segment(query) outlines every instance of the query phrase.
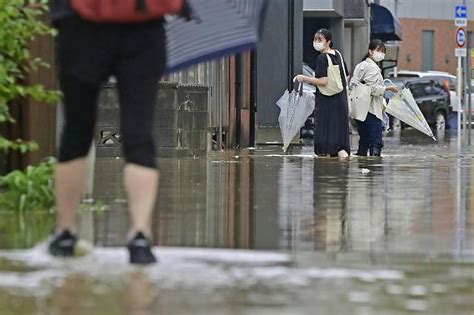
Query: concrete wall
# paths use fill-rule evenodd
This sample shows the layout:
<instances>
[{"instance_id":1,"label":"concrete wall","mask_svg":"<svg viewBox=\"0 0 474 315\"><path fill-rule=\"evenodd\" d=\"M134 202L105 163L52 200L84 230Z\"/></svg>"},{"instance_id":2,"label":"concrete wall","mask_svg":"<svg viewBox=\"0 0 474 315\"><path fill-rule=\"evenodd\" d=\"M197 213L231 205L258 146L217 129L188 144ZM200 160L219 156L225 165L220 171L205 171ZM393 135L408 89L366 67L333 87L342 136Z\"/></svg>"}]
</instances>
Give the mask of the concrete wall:
<instances>
[{"instance_id":1,"label":"concrete wall","mask_svg":"<svg viewBox=\"0 0 474 315\"><path fill-rule=\"evenodd\" d=\"M351 18L366 19L368 14L367 6L365 0L347 0L345 1L344 2L344 18L346 19Z\"/></svg>"},{"instance_id":2,"label":"concrete wall","mask_svg":"<svg viewBox=\"0 0 474 315\"><path fill-rule=\"evenodd\" d=\"M361 61L363 57L367 52L369 39L368 30L368 25L363 25L345 24L344 33L344 47L345 49L343 54L346 61L347 65L351 72L352 72L355 66Z\"/></svg>"},{"instance_id":3,"label":"concrete wall","mask_svg":"<svg viewBox=\"0 0 474 315\"><path fill-rule=\"evenodd\" d=\"M256 64L257 72L257 87L256 91L257 115L256 122L259 127L278 127L278 120L279 110L275 103L289 85L294 75L301 73L302 63L303 17L303 0L270 0L269 4L263 32L263 40L257 51L257 60ZM294 7L293 23L290 20L289 13L291 3Z\"/></svg>"},{"instance_id":4,"label":"concrete wall","mask_svg":"<svg viewBox=\"0 0 474 315\"><path fill-rule=\"evenodd\" d=\"M330 29L332 33L334 48L338 50L339 50L343 55L345 50L344 43L344 26L343 19L342 17L340 18L332 18L330 21Z\"/></svg>"},{"instance_id":5,"label":"concrete wall","mask_svg":"<svg viewBox=\"0 0 474 315\"><path fill-rule=\"evenodd\" d=\"M367 5L366 0L349 0L344 2L344 49L345 47L344 56L348 67L352 70L355 66L363 57L367 50L369 38L369 22L368 18L369 14L369 10Z\"/></svg>"},{"instance_id":6,"label":"concrete wall","mask_svg":"<svg viewBox=\"0 0 474 315\"><path fill-rule=\"evenodd\" d=\"M337 14L341 16L344 14L344 1L340 0L304 0L303 3L303 10L308 11L333 11Z\"/></svg>"}]
</instances>

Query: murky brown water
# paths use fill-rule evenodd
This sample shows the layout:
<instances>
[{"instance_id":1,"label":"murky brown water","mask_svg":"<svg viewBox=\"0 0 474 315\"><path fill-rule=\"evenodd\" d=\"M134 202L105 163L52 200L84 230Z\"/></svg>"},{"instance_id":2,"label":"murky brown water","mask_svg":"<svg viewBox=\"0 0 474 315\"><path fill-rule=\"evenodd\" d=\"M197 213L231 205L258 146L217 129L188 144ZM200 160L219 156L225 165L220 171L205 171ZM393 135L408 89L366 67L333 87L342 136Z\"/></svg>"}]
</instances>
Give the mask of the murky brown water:
<instances>
[{"instance_id":1,"label":"murky brown water","mask_svg":"<svg viewBox=\"0 0 474 315\"><path fill-rule=\"evenodd\" d=\"M99 159L96 165L95 196L110 205L110 210L103 213L84 212L79 223L82 237L98 246L91 255L65 262L46 256L43 243L32 249L13 251L12 248L28 248L50 232L53 216L27 216L20 219L1 213L0 242L0 254L0 314L367 314L474 314L474 196L472 150L457 150L455 137L448 133L435 142L408 129L401 134L385 138L384 159L352 157L349 161L313 158L311 146L294 148L284 156L278 146L266 146L253 150L230 151L210 154L207 158L187 159L160 159L162 175L158 206L153 223L161 264L146 268L128 267L124 245L128 219L121 181L122 159Z\"/></svg>"}]
</instances>

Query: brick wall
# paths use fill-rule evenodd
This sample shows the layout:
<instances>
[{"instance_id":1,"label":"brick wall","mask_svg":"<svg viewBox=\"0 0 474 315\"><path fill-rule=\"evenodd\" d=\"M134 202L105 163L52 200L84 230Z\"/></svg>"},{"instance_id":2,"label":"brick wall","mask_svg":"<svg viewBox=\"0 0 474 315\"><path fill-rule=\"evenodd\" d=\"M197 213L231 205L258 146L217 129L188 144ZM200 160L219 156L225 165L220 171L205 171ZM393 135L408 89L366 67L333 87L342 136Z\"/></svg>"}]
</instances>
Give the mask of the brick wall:
<instances>
[{"instance_id":1,"label":"brick wall","mask_svg":"<svg viewBox=\"0 0 474 315\"><path fill-rule=\"evenodd\" d=\"M399 63L399 69L417 71L421 71L422 67L422 31L427 30L434 31L434 44L435 48L434 57L434 70L441 71L446 71L455 75L457 64L457 59L454 55L454 50L456 46L455 37L456 28L453 20L440 20L401 18L400 21L402 26L403 36L400 48ZM474 33L474 23L469 22L468 30ZM407 61L409 53L411 56L411 61Z\"/></svg>"}]
</instances>

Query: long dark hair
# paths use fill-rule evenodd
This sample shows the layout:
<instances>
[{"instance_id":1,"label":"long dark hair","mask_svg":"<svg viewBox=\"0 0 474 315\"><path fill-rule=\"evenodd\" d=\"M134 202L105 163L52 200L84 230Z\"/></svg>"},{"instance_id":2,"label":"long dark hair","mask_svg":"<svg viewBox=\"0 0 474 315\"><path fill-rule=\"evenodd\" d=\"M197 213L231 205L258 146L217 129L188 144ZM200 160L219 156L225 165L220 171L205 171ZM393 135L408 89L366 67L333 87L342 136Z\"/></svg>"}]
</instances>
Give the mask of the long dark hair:
<instances>
[{"instance_id":1,"label":"long dark hair","mask_svg":"<svg viewBox=\"0 0 474 315\"><path fill-rule=\"evenodd\" d=\"M384 42L378 39L374 39L370 41L369 45L368 50L373 50L371 51L382 49L384 53L386 52L386 48ZM362 61L363 61L369 57L369 52L367 52L367 54L363 57Z\"/></svg>"},{"instance_id":2,"label":"long dark hair","mask_svg":"<svg viewBox=\"0 0 474 315\"><path fill-rule=\"evenodd\" d=\"M328 29L322 28L323 29L319 29L315 34L316 35L320 35L325 38L326 41L329 42L329 48L333 48L332 33Z\"/></svg>"}]
</instances>

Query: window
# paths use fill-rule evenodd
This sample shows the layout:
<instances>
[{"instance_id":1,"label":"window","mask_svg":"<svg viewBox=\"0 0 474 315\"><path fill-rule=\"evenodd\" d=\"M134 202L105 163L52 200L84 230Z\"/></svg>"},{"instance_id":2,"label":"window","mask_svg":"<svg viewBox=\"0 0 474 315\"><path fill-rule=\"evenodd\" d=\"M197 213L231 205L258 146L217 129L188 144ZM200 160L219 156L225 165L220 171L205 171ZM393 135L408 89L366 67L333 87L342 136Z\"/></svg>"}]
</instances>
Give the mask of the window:
<instances>
[{"instance_id":1,"label":"window","mask_svg":"<svg viewBox=\"0 0 474 315\"><path fill-rule=\"evenodd\" d=\"M434 69L434 31L429 30L425 30L422 34L422 71L429 71Z\"/></svg>"},{"instance_id":2,"label":"window","mask_svg":"<svg viewBox=\"0 0 474 315\"><path fill-rule=\"evenodd\" d=\"M421 83L417 83L411 84L410 83L409 88L415 98L419 98L422 97L431 93L431 86L429 82L419 82Z\"/></svg>"},{"instance_id":3,"label":"window","mask_svg":"<svg viewBox=\"0 0 474 315\"><path fill-rule=\"evenodd\" d=\"M446 89L442 82L438 81L434 81L433 84L433 94L436 95L440 95L445 96L447 93Z\"/></svg>"},{"instance_id":4,"label":"window","mask_svg":"<svg viewBox=\"0 0 474 315\"><path fill-rule=\"evenodd\" d=\"M456 91L457 87L457 79L451 78L449 78L449 89L452 91Z\"/></svg>"}]
</instances>

